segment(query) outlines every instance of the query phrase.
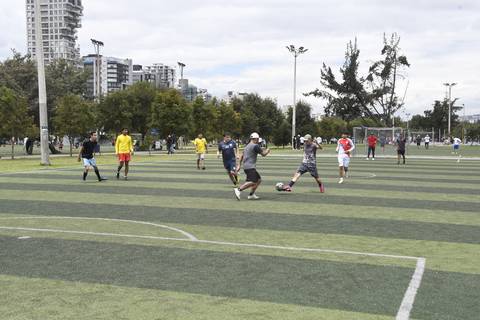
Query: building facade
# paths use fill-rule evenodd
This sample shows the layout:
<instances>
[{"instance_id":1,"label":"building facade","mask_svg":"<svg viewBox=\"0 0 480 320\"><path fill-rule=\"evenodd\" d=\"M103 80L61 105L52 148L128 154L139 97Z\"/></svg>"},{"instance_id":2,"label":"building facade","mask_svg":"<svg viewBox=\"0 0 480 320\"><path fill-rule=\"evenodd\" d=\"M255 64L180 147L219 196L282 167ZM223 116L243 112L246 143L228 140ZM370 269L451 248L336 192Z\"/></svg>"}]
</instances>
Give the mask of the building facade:
<instances>
[{"instance_id":1,"label":"building facade","mask_svg":"<svg viewBox=\"0 0 480 320\"><path fill-rule=\"evenodd\" d=\"M50 63L56 59L63 59L74 62L78 62L80 58L80 54L79 49L76 43L77 37L77 29L81 27L81 17L83 13L82 0L40 0L40 4L42 35L44 55L44 60L46 64ZM27 43L28 52L35 58L36 45L35 10L36 10L34 0L26 0Z\"/></svg>"},{"instance_id":2,"label":"building facade","mask_svg":"<svg viewBox=\"0 0 480 320\"><path fill-rule=\"evenodd\" d=\"M133 83L140 82L148 82L153 84L157 88L161 89L174 88L175 86L176 73L176 69L166 65L160 63L156 63L151 66L133 65L133 73L132 77Z\"/></svg>"},{"instance_id":3,"label":"building facade","mask_svg":"<svg viewBox=\"0 0 480 320\"><path fill-rule=\"evenodd\" d=\"M99 58L100 72L100 96L103 96L111 92L122 90L133 84L133 65L131 59L123 59L112 57L108 57L102 56L98 57L94 54L82 57L84 69L88 70L91 76L87 81L87 96L91 97L95 97L95 93L99 90L95 90L96 78L96 65L95 61Z\"/></svg>"}]
</instances>

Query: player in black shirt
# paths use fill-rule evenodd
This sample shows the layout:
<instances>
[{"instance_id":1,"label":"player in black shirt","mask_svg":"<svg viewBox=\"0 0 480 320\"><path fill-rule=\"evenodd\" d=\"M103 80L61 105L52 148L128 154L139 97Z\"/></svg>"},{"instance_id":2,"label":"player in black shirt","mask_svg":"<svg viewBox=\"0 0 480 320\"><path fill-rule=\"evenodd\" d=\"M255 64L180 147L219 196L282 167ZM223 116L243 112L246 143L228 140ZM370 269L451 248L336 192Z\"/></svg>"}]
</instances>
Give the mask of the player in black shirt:
<instances>
[{"instance_id":1,"label":"player in black shirt","mask_svg":"<svg viewBox=\"0 0 480 320\"><path fill-rule=\"evenodd\" d=\"M97 145L97 132L91 132L89 139L84 141L80 150L78 157L79 163L82 158L84 166L83 179L85 181L90 168L93 168L97 177L99 182L108 179L101 177L98 169L96 163L94 156L95 149Z\"/></svg>"}]
</instances>

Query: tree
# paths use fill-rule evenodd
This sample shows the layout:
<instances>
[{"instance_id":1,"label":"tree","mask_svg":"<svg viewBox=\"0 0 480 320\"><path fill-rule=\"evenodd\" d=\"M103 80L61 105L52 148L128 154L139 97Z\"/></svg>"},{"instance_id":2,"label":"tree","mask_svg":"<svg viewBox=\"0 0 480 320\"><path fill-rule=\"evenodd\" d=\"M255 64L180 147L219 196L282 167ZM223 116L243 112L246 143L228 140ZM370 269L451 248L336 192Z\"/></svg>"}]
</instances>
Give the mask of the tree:
<instances>
[{"instance_id":1,"label":"tree","mask_svg":"<svg viewBox=\"0 0 480 320\"><path fill-rule=\"evenodd\" d=\"M324 111L327 117L335 116L347 121L366 115L375 118L374 114L369 112L368 103L368 95L364 88L362 83L358 79L359 56L360 52L355 39L355 43L349 42L345 53L345 61L343 65L340 69L340 73L342 78L342 82L337 81L332 69L324 64L321 71L321 84L324 89L318 89L306 94L318 97L328 101Z\"/></svg>"},{"instance_id":2,"label":"tree","mask_svg":"<svg viewBox=\"0 0 480 320\"><path fill-rule=\"evenodd\" d=\"M285 145L287 145L291 143L291 127L289 123L286 119L284 119L279 126L274 129L273 134L273 142L275 145L285 147Z\"/></svg>"},{"instance_id":3,"label":"tree","mask_svg":"<svg viewBox=\"0 0 480 320\"><path fill-rule=\"evenodd\" d=\"M433 105L433 108L424 111L424 115L414 115L410 122L410 127L415 129L430 130L433 128L440 129L448 129L448 118L449 102L446 98L445 100L441 101L436 100ZM456 113L462 108L453 106L451 109L452 112L451 117L451 124L452 128L458 125L459 121L459 117ZM454 104L456 100L452 101L452 105Z\"/></svg>"},{"instance_id":4,"label":"tree","mask_svg":"<svg viewBox=\"0 0 480 320\"><path fill-rule=\"evenodd\" d=\"M9 136L12 140L11 141L12 147L11 152L11 158L14 159L14 138L17 138L23 135L31 133L33 129L33 119L28 113L28 104L25 98L17 93L15 91L4 86L0 86L0 133L5 136Z\"/></svg>"},{"instance_id":5,"label":"tree","mask_svg":"<svg viewBox=\"0 0 480 320\"><path fill-rule=\"evenodd\" d=\"M81 96L70 94L58 99L55 106L55 115L52 120L56 128L56 132L61 136L67 136L70 144L70 156L72 156L72 147L75 137L83 136L89 131L95 129L94 118L94 114L92 108L92 103L84 100Z\"/></svg>"},{"instance_id":6,"label":"tree","mask_svg":"<svg viewBox=\"0 0 480 320\"><path fill-rule=\"evenodd\" d=\"M340 133L347 129L347 122L340 118L336 117L323 117L318 123L319 130L319 134L325 142L331 139L331 138L335 138L339 137Z\"/></svg>"},{"instance_id":7,"label":"tree","mask_svg":"<svg viewBox=\"0 0 480 320\"><path fill-rule=\"evenodd\" d=\"M316 129L315 122L311 115L312 111L311 105L303 101L298 101L296 107L296 134L304 135L307 134L315 135L317 130ZM287 114L287 119L288 123L292 123L292 116L293 112L292 108L289 108Z\"/></svg>"},{"instance_id":8,"label":"tree","mask_svg":"<svg viewBox=\"0 0 480 320\"><path fill-rule=\"evenodd\" d=\"M39 124L38 99L38 80L36 63L29 54L23 55L13 50L13 56L0 63L0 85L3 85L13 90L18 94L25 97L27 101L30 114L34 116L35 123ZM55 101L60 97L70 94L84 95L86 92L87 80L89 76L88 72L78 67L73 63L62 59L59 59L46 66L45 71L47 90L47 98L48 116L50 121L54 114Z\"/></svg>"},{"instance_id":9,"label":"tree","mask_svg":"<svg viewBox=\"0 0 480 320\"><path fill-rule=\"evenodd\" d=\"M124 127L131 128L132 126L132 121L134 114L133 108L128 99L128 93L125 91L118 91L108 94L99 104L96 109L96 119L98 127L107 132L113 133L118 132Z\"/></svg>"},{"instance_id":10,"label":"tree","mask_svg":"<svg viewBox=\"0 0 480 320\"><path fill-rule=\"evenodd\" d=\"M195 136L201 133L208 138L213 138L216 134L215 129L216 107L214 102L206 103L202 97L197 97L192 104L192 136Z\"/></svg>"},{"instance_id":11,"label":"tree","mask_svg":"<svg viewBox=\"0 0 480 320\"><path fill-rule=\"evenodd\" d=\"M188 135L191 124L191 107L177 90L173 89L161 92L158 92L152 105L150 125L152 127L159 128L159 131L162 136L166 136L169 134L174 133L178 135Z\"/></svg>"},{"instance_id":12,"label":"tree","mask_svg":"<svg viewBox=\"0 0 480 320\"><path fill-rule=\"evenodd\" d=\"M57 59L45 67L45 71L48 115L50 121L55 115L57 99L69 95L74 95L85 96L87 91L87 81L89 77L89 73L82 68L80 68L71 62L64 59ZM37 104L32 110L35 116L39 113ZM55 125L52 121L52 130L55 131Z\"/></svg>"},{"instance_id":13,"label":"tree","mask_svg":"<svg viewBox=\"0 0 480 320\"><path fill-rule=\"evenodd\" d=\"M369 73L365 78L358 75L360 50L358 49L356 40L348 43L343 66L339 69L343 80L338 81L331 68L324 64L321 73L321 84L324 89L316 89L308 94L327 100L325 110L326 116L336 116L346 121L350 121L359 117L373 119L377 125L391 126L392 122L391 116L403 106L403 102L398 98L397 91L399 78L403 78L402 70L410 66L406 57L400 54L400 37L395 33L388 39L384 34L383 47L381 51L382 59L375 62L369 67Z\"/></svg>"},{"instance_id":14,"label":"tree","mask_svg":"<svg viewBox=\"0 0 480 320\"><path fill-rule=\"evenodd\" d=\"M218 106L216 115L215 124L215 131L217 136L222 136L225 132L229 132L233 137L239 137L241 132L241 128L240 115L236 112L234 110L232 105L229 105L222 101Z\"/></svg>"},{"instance_id":15,"label":"tree","mask_svg":"<svg viewBox=\"0 0 480 320\"><path fill-rule=\"evenodd\" d=\"M388 126L392 125L391 120L392 116L404 105L403 101L399 101L396 91L399 79L404 77L401 72L406 68L410 66L406 56L400 54L400 37L394 32L388 40L384 33L384 45L381 52L383 59L375 62L370 66L368 75L366 78L367 84L371 89L371 97L372 101L371 105L377 115L379 115L385 125Z\"/></svg>"},{"instance_id":16,"label":"tree","mask_svg":"<svg viewBox=\"0 0 480 320\"><path fill-rule=\"evenodd\" d=\"M157 94L157 91L153 85L149 83L145 82L139 82L129 87L126 91L127 93L127 98L130 104L132 114L131 125L131 130L142 134L142 140L143 140L148 131L150 122L151 114L151 110L152 106Z\"/></svg>"}]
</instances>

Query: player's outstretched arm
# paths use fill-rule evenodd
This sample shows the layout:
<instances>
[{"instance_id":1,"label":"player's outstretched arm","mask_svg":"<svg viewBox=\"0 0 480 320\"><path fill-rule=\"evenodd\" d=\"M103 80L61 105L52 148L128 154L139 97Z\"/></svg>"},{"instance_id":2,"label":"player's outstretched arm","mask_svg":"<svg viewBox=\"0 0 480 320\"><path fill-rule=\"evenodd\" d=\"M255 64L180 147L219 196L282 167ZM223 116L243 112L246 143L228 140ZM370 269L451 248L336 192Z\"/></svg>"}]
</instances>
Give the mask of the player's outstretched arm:
<instances>
[{"instance_id":1,"label":"player's outstretched arm","mask_svg":"<svg viewBox=\"0 0 480 320\"><path fill-rule=\"evenodd\" d=\"M264 157L268 155L271 151L271 150L267 148L268 149L262 149L261 155Z\"/></svg>"}]
</instances>

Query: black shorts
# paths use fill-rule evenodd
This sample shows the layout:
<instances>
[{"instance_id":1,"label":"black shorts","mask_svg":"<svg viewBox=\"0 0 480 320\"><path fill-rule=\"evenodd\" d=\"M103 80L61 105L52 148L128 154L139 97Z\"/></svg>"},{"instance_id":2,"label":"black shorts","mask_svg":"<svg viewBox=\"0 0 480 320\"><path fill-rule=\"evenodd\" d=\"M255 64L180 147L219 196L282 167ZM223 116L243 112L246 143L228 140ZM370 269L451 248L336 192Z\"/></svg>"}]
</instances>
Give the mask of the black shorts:
<instances>
[{"instance_id":1,"label":"black shorts","mask_svg":"<svg viewBox=\"0 0 480 320\"><path fill-rule=\"evenodd\" d=\"M397 150L397 154L400 155L405 156L405 150Z\"/></svg>"},{"instance_id":2,"label":"black shorts","mask_svg":"<svg viewBox=\"0 0 480 320\"><path fill-rule=\"evenodd\" d=\"M244 169L244 171L246 175L246 181L249 182L257 183L260 179L261 181L261 177L255 168L251 169Z\"/></svg>"},{"instance_id":3,"label":"black shorts","mask_svg":"<svg viewBox=\"0 0 480 320\"><path fill-rule=\"evenodd\" d=\"M312 177L317 178L319 177L316 165L314 165L302 163L297 170L297 172L303 175L304 173L308 172L310 173Z\"/></svg>"}]
</instances>

